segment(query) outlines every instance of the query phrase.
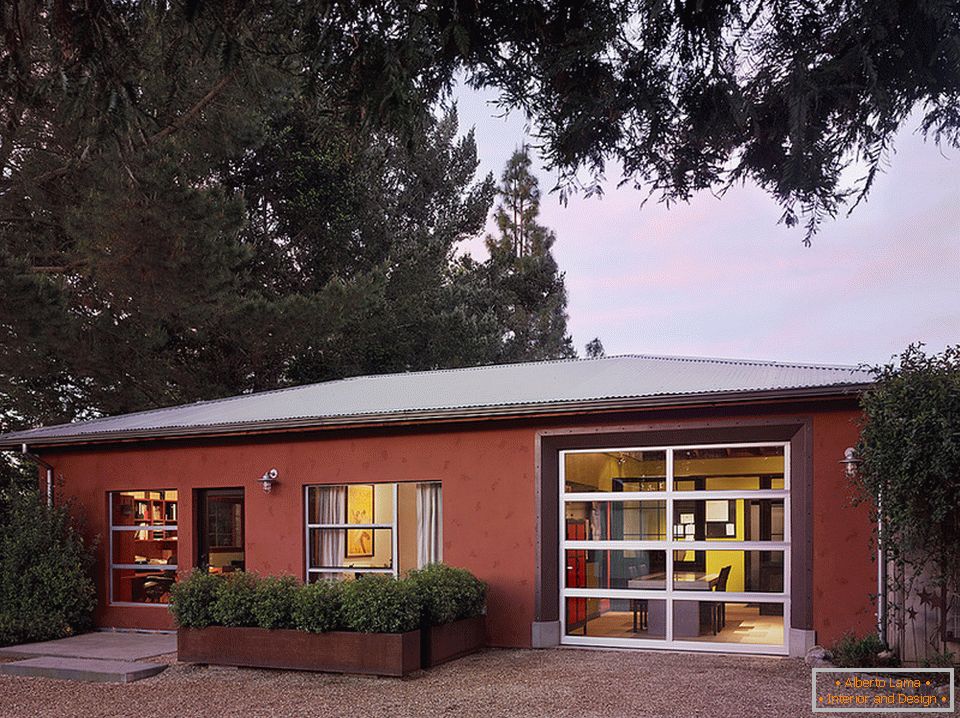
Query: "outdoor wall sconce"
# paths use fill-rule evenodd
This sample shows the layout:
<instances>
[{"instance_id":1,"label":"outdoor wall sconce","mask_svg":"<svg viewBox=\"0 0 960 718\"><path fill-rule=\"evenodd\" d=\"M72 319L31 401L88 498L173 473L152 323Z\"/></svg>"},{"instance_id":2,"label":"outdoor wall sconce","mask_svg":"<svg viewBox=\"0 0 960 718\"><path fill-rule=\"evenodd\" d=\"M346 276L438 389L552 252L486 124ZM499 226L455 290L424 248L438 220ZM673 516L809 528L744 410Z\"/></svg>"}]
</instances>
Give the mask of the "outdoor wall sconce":
<instances>
[{"instance_id":1,"label":"outdoor wall sconce","mask_svg":"<svg viewBox=\"0 0 960 718\"><path fill-rule=\"evenodd\" d=\"M279 472L276 468L272 468L264 474L258 480L261 484L265 493L270 493L275 483L278 483Z\"/></svg>"},{"instance_id":2,"label":"outdoor wall sconce","mask_svg":"<svg viewBox=\"0 0 960 718\"><path fill-rule=\"evenodd\" d=\"M859 466L862 462L862 460L856 456L856 450L852 447L848 447L844 452L844 458L838 462L843 465L844 465L846 474L848 478L852 478L856 476Z\"/></svg>"}]
</instances>

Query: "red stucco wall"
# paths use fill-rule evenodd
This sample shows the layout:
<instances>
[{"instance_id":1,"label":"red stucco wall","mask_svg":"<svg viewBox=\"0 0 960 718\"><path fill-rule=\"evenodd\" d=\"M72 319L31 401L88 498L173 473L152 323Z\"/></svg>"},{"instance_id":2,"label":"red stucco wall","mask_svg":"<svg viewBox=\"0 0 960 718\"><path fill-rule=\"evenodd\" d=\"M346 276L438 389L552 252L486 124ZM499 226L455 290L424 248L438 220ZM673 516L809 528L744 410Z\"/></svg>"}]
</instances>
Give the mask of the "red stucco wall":
<instances>
[{"instance_id":1,"label":"red stucco wall","mask_svg":"<svg viewBox=\"0 0 960 718\"><path fill-rule=\"evenodd\" d=\"M346 483L442 480L444 558L449 564L466 566L490 584L488 632L492 645L528 645L533 614L534 535L533 436L531 431L508 430L402 436L375 436L246 444L240 443L210 447L153 445L110 450L92 450L49 457L65 480L60 495L74 499L91 532L103 535L97 570L101 580L97 624L102 626L172 628L171 618L164 608L108 606L107 491L134 489L178 489L180 506L178 565L183 569L194 564L193 507L192 488L245 486L246 569L265 574L290 574L303 578L305 570L303 485L317 483ZM280 471L280 483L267 495L254 480L273 466Z\"/></svg>"},{"instance_id":2,"label":"red stucco wall","mask_svg":"<svg viewBox=\"0 0 960 718\"><path fill-rule=\"evenodd\" d=\"M855 445L858 435L857 421L859 414L851 410L814 414L813 485L814 588L813 605L814 626L819 644L829 646L849 630L861 636L875 630L875 606L868 597L876 591L877 564L872 559L870 544L872 529L868 506L852 507L851 502L853 492L838 461L843 457L845 448Z\"/></svg>"},{"instance_id":3,"label":"red stucco wall","mask_svg":"<svg viewBox=\"0 0 960 718\"><path fill-rule=\"evenodd\" d=\"M194 564L193 489L240 486L245 488L246 569L265 574L290 574L304 578L304 484L363 482L442 481L444 562L468 568L489 584L488 639L495 646L529 646L535 613L536 527L535 440L538 429L604 424L613 427L630 420L654 423L668 414L652 412L639 416L460 426L415 430L333 432L200 442L157 442L106 448L64 449L42 453L65 479L59 496L74 499L91 535L101 535L98 567L100 598L96 619L99 626L173 628L168 612L161 608L108 605L107 491L135 489L176 489L180 492L179 563L182 570ZM870 559L868 510L850 508L847 484L838 461L857 438L856 411L805 406L795 417L813 417L813 612L818 641L828 645L849 629L862 634L873 629L873 608L868 597L875 588L875 564ZM255 480L272 466L280 471L280 483L266 495ZM739 409L740 416L784 415L781 408ZM685 421L673 411L669 417L674 426ZM712 417L725 419L730 411L717 410ZM700 410L695 418L702 423L706 414Z\"/></svg>"}]
</instances>

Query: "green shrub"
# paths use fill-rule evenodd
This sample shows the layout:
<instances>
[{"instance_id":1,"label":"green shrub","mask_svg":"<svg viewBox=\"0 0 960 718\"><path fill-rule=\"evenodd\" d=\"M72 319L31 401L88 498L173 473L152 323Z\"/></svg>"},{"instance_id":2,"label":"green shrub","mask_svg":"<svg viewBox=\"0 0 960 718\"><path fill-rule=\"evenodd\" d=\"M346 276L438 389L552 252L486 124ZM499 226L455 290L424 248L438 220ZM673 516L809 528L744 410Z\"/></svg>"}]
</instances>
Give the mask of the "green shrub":
<instances>
[{"instance_id":1,"label":"green shrub","mask_svg":"<svg viewBox=\"0 0 960 718\"><path fill-rule=\"evenodd\" d=\"M431 564L424 568L410 573L410 577L422 602L422 613L423 625L438 625L481 615L484 611L486 588L485 584L474 576L469 571L440 564Z\"/></svg>"},{"instance_id":2,"label":"green shrub","mask_svg":"<svg viewBox=\"0 0 960 718\"><path fill-rule=\"evenodd\" d=\"M292 617L295 599L301 587L300 581L291 576L265 578L259 581L255 587L254 592L252 610L257 626L268 629L288 629L294 627L294 622Z\"/></svg>"},{"instance_id":3,"label":"green shrub","mask_svg":"<svg viewBox=\"0 0 960 718\"><path fill-rule=\"evenodd\" d=\"M186 628L203 628L217 623L213 613L213 607L219 592L225 582L222 575L211 574L204 570L198 569L193 571L185 578L173 584L170 590L170 610L178 626Z\"/></svg>"},{"instance_id":4,"label":"green shrub","mask_svg":"<svg viewBox=\"0 0 960 718\"><path fill-rule=\"evenodd\" d=\"M96 589L93 579L94 547L84 540L78 527L71 518L68 506L47 507L36 491L17 493L7 497L0 515L0 645L62 638L87 629L92 626L92 613L96 604Z\"/></svg>"},{"instance_id":5,"label":"green shrub","mask_svg":"<svg viewBox=\"0 0 960 718\"><path fill-rule=\"evenodd\" d=\"M258 579L254 574L242 572L234 572L226 575L223 584L218 592L212 606L212 615L217 625L232 627L252 627L258 625L253 610L255 595Z\"/></svg>"},{"instance_id":6,"label":"green shrub","mask_svg":"<svg viewBox=\"0 0 960 718\"><path fill-rule=\"evenodd\" d=\"M370 633L397 633L417 629L420 623L421 605L415 584L409 580L401 580L379 575L369 575L347 583L343 586L343 620L347 630Z\"/></svg>"},{"instance_id":7,"label":"green shrub","mask_svg":"<svg viewBox=\"0 0 960 718\"><path fill-rule=\"evenodd\" d=\"M322 580L315 583L302 587L295 596L293 612L293 622L297 629L315 633L320 633L340 629L342 621L343 584L337 581Z\"/></svg>"},{"instance_id":8,"label":"green shrub","mask_svg":"<svg viewBox=\"0 0 960 718\"><path fill-rule=\"evenodd\" d=\"M831 650L833 661L838 667L894 667L899 665L899 661L895 655L881 656L889 650L876 634L869 634L860 639L856 638L854 634L848 632L835 644Z\"/></svg>"}]
</instances>

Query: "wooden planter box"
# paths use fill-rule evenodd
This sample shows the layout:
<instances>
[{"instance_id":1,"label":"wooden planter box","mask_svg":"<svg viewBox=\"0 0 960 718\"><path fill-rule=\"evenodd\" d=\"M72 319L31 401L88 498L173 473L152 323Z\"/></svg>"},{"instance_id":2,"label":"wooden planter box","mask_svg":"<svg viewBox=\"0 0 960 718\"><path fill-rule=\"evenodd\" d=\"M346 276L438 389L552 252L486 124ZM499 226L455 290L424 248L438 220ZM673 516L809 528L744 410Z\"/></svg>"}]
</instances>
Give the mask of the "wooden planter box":
<instances>
[{"instance_id":1,"label":"wooden planter box","mask_svg":"<svg viewBox=\"0 0 960 718\"><path fill-rule=\"evenodd\" d=\"M178 659L185 662L248 667L365 674L388 676L404 676L421 668L421 636L419 630L403 633L381 634L345 632L311 633L296 630L249 628L208 627L200 629L180 628L177 633Z\"/></svg>"},{"instance_id":2,"label":"wooden planter box","mask_svg":"<svg viewBox=\"0 0 960 718\"><path fill-rule=\"evenodd\" d=\"M479 616L423 629L421 654L423 668L429 668L481 650L485 645L485 616Z\"/></svg>"}]
</instances>

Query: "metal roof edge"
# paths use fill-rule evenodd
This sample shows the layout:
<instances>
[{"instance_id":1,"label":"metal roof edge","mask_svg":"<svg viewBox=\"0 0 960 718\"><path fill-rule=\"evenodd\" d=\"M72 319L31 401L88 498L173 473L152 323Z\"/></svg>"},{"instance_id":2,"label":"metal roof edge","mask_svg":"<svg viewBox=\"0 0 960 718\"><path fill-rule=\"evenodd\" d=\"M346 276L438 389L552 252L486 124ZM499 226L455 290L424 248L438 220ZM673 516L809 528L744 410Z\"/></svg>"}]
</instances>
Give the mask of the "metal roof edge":
<instances>
[{"instance_id":1,"label":"metal roof edge","mask_svg":"<svg viewBox=\"0 0 960 718\"><path fill-rule=\"evenodd\" d=\"M683 394L668 394L626 398L615 398L422 410L413 410L363 414L210 424L76 434L31 440L27 437L8 439L27 432L14 432L0 436L0 450L15 450L26 444L32 448L95 444L122 443L153 439L172 439L250 434L272 433L287 430L348 428L477 419L500 419L523 418L558 412L607 411L652 408L684 408L715 404L748 403L777 400L826 398L858 394L871 386L872 382L796 387L785 389L740 390Z\"/></svg>"}]
</instances>

